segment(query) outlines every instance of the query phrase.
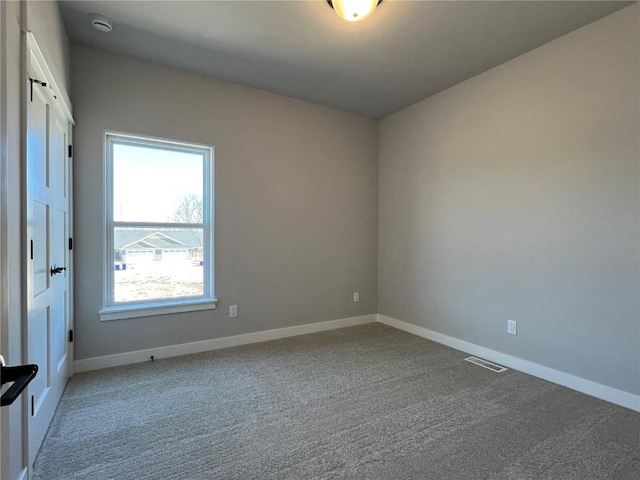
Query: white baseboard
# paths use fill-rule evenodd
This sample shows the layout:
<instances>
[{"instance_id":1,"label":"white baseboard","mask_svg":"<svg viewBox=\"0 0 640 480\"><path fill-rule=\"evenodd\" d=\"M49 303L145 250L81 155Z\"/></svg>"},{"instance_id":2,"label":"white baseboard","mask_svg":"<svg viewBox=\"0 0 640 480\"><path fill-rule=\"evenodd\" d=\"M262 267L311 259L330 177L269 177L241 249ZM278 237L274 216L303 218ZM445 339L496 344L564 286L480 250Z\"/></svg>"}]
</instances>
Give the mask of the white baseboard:
<instances>
[{"instance_id":1,"label":"white baseboard","mask_svg":"<svg viewBox=\"0 0 640 480\"><path fill-rule=\"evenodd\" d=\"M166 358L249 344L335 329L376 322L377 318L376 314L371 314L303 325L213 339L136 351L78 360L74 361L74 373L78 373L88 371L117 366L148 361L152 355L157 359Z\"/></svg>"},{"instance_id":2,"label":"white baseboard","mask_svg":"<svg viewBox=\"0 0 640 480\"><path fill-rule=\"evenodd\" d=\"M505 354L468 342L380 314L366 315L277 329L175 345L78 360L74 361L74 372L77 373L111 367L148 361L151 355L158 359L166 358L283 338L370 323L377 321L387 325L508 367L633 410L640 412L640 396L629 393L525 360Z\"/></svg>"},{"instance_id":3,"label":"white baseboard","mask_svg":"<svg viewBox=\"0 0 640 480\"><path fill-rule=\"evenodd\" d=\"M377 321L384 324L456 349L503 365L522 372L572 389L603 400L640 412L640 396L629 393L588 380L525 360L482 347L477 345L390 317L378 313Z\"/></svg>"}]
</instances>

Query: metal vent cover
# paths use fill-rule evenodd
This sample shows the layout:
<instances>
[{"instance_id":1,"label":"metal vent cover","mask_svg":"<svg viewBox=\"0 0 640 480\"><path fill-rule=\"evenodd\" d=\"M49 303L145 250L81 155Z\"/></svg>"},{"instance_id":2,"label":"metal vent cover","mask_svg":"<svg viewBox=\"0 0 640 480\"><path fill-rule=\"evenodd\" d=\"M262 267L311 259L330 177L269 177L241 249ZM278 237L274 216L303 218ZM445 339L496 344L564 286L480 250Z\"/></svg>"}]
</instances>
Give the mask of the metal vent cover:
<instances>
[{"instance_id":1,"label":"metal vent cover","mask_svg":"<svg viewBox=\"0 0 640 480\"><path fill-rule=\"evenodd\" d=\"M497 373L501 373L508 370L507 368L487 361L473 356L468 357L464 360L477 365L486 368Z\"/></svg>"}]
</instances>

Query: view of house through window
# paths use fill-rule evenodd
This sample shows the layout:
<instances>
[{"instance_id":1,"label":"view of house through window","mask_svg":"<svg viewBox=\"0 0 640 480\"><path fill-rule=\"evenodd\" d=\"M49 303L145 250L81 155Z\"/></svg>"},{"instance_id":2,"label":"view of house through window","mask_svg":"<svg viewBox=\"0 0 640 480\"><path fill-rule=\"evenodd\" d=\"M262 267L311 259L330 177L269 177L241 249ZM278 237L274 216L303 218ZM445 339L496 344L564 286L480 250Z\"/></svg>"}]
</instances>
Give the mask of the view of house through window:
<instances>
[{"instance_id":1,"label":"view of house through window","mask_svg":"<svg viewBox=\"0 0 640 480\"><path fill-rule=\"evenodd\" d=\"M110 196L107 207L109 249L107 275L107 306L148 303L155 305L159 303L213 298L212 235L212 166L211 149L200 146L114 134L107 134L107 162L111 181Z\"/></svg>"}]
</instances>

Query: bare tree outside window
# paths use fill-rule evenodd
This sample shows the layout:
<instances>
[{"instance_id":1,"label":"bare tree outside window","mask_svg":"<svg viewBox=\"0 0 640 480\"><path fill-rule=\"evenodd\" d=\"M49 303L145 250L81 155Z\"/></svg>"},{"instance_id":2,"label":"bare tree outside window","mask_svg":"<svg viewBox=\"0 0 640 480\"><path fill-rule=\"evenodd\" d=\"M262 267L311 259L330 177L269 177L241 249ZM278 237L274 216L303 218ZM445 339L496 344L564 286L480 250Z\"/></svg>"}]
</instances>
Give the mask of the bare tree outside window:
<instances>
[{"instance_id":1,"label":"bare tree outside window","mask_svg":"<svg viewBox=\"0 0 640 480\"><path fill-rule=\"evenodd\" d=\"M203 204L202 199L200 196L193 194L185 194L180 200L176 209L173 220L174 222L187 223L203 223Z\"/></svg>"}]
</instances>

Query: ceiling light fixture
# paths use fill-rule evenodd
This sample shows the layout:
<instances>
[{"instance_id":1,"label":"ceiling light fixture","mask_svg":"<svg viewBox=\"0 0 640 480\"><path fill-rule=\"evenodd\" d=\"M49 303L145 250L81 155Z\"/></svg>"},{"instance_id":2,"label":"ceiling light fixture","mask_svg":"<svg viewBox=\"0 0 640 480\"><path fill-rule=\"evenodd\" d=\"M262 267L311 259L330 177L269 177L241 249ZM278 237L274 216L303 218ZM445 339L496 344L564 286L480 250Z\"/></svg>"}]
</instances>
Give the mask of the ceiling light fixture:
<instances>
[{"instance_id":1,"label":"ceiling light fixture","mask_svg":"<svg viewBox=\"0 0 640 480\"><path fill-rule=\"evenodd\" d=\"M111 32L113 29L113 25L111 21L105 17L97 14L90 15L90 20L93 27L102 32Z\"/></svg>"},{"instance_id":2,"label":"ceiling light fixture","mask_svg":"<svg viewBox=\"0 0 640 480\"><path fill-rule=\"evenodd\" d=\"M339 16L345 20L353 22L362 20L369 16L382 1L383 0L327 0L327 2L335 11Z\"/></svg>"}]
</instances>

